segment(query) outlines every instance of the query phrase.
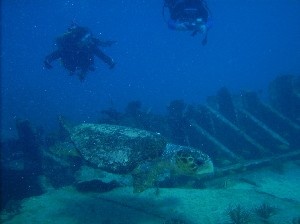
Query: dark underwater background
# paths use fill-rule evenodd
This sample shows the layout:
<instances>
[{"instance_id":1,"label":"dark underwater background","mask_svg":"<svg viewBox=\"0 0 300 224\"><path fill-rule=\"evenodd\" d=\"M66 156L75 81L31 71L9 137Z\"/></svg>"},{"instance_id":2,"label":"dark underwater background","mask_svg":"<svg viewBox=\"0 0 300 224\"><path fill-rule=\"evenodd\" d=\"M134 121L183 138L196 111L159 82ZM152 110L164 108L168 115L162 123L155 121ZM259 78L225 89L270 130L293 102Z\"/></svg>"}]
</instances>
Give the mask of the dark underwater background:
<instances>
[{"instance_id":1,"label":"dark underwater background","mask_svg":"<svg viewBox=\"0 0 300 224\"><path fill-rule=\"evenodd\" d=\"M175 32L168 29L162 15L162 1L157 0L147 1L138 0L124 1L113 0L107 1L59 1L3 0L2 5L2 116L3 136L13 136L15 132L15 118L29 119L34 125L40 125L49 130L56 128L56 116L62 114L78 122L90 122L97 118L99 111L110 106L122 111L128 101L137 100L141 101L143 106L156 113L165 113L166 107L171 100L182 99L189 103L195 104L203 102L207 96L214 94L220 87L226 87L231 91L248 90L259 91L262 95L266 94L268 83L280 74L300 74L300 25L300 3L296 0L229 1L215 0L207 1L213 17L213 26L209 33L207 46L201 46L201 36L191 37L189 32ZM96 71L89 74L85 82L81 83L76 76L70 77L58 62L54 64L54 69L49 71L42 68L44 57L55 49L54 40L68 28L72 21L90 28L96 36L105 40L116 40L117 44L103 50L117 62L115 70L110 70L100 60L96 59Z\"/></svg>"},{"instance_id":2,"label":"dark underwater background","mask_svg":"<svg viewBox=\"0 0 300 224\"><path fill-rule=\"evenodd\" d=\"M43 219L53 207L60 209L59 199L67 204L62 210L65 215L78 221L57 221L57 223L142 223L153 218L149 223L172 224L194 223L198 213L202 216L212 210L214 214L227 209L226 216L236 211L245 212L238 203L251 207L259 205L270 210L269 216L280 208L271 222L256 217L257 222L230 222L235 223L300 223L299 167L300 123L300 0L206 0L211 11L213 24L208 33L208 43L204 47L201 43L202 35L191 36L189 32L170 31L164 19L163 0L52 0L1 0L1 207L0 220L10 223L32 223L31 218L37 223L54 222ZM125 175L116 177L88 166L78 154L61 129L64 118L73 125L85 123L110 123L160 132L171 143L190 146L186 136L190 137L191 145L210 156L218 172L241 164L251 168L251 162L262 162L262 168L246 174L245 170L235 169L236 179L223 179L219 182L209 179L207 184L197 182L192 186L185 185L190 179L180 179L180 184L166 181L157 186L138 195L132 193L130 178ZM53 63L54 69L48 70L43 67L44 57L55 50L55 38L63 34L73 22L90 29L98 39L118 41L113 46L101 49L116 62L115 68L111 69L99 59L95 59L96 70L89 73L83 83L76 76L70 76L58 60ZM241 140L230 123L219 118L212 119L215 114L222 114L230 121L231 112L226 106L236 99L245 97L249 104L249 116L241 126L233 121L241 132L247 133L264 146L266 150L262 152L244 150L254 142ZM116 190L110 192L110 186L104 186L100 195L90 195L74 190L73 185L78 179L79 170L87 176L97 173L97 180L117 180ZM201 127L207 127L204 137L210 134L210 126L213 122L220 130L214 137L237 154L241 160L231 162L228 156L205 147L214 141L202 143L202 137L198 136ZM257 95L259 107L261 102L276 108L282 114L272 111L265 114L251 104ZM191 222L173 218L173 213L164 209L174 206L185 215L189 213ZM219 96L225 102L224 111L212 110L205 108ZM186 123L185 117L196 119L196 129L191 131L192 123ZM229 223L216 217L204 223ZM106 214L116 210L112 220L102 219ZM266 168L264 160L273 162L274 155L276 164ZM205 210L194 211L185 207L197 208L197 204ZM191 110L181 118L181 113L188 106ZM60 217L60 213L54 215L50 212L49 217ZM286 168L280 165L281 158L286 164ZM200 205L195 202L207 197ZM195 201L189 201L190 195L194 195ZM255 124L263 128L255 130ZM189 192L186 188L199 190ZM210 116L201 116L207 112ZM108 120L102 117L108 114ZM252 127L249 120L255 123Z\"/></svg>"}]
</instances>

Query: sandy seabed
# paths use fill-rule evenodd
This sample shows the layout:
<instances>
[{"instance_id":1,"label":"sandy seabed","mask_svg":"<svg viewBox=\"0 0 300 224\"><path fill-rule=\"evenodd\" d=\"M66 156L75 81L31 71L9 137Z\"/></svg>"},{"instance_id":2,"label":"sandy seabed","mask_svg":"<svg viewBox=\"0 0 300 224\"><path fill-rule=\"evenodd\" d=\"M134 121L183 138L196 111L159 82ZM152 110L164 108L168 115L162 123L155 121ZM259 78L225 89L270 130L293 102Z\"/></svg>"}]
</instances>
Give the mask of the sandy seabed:
<instances>
[{"instance_id":1,"label":"sandy seabed","mask_svg":"<svg viewBox=\"0 0 300 224\"><path fill-rule=\"evenodd\" d=\"M20 211L16 214L11 214L5 211L1 213L1 223L10 224L33 224L37 223L66 224L79 224L83 223L98 224L197 224L218 224L231 223L227 213L229 207L233 207L239 205L251 212L251 223L289 224L293 224L293 219L300 216L300 169L299 165L291 164L286 167L284 172L280 173L267 169L261 170L254 172L243 174L243 179L251 180L247 183L239 178L231 177L225 180L226 184L221 187L214 187L203 189L179 189L174 188L151 189L139 194L134 194L132 188L128 187L116 189L110 192L100 194L98 193L82 193L77 191L71 186L53 190L53 189L42 195L25 199L22 201ZM276 212L266 221L261 219L255 214L254 209L261 205L262 203L266 203L276 208ZM257 185L250 184L252 182L257 183Z\"/></svg>"}]
</instances>

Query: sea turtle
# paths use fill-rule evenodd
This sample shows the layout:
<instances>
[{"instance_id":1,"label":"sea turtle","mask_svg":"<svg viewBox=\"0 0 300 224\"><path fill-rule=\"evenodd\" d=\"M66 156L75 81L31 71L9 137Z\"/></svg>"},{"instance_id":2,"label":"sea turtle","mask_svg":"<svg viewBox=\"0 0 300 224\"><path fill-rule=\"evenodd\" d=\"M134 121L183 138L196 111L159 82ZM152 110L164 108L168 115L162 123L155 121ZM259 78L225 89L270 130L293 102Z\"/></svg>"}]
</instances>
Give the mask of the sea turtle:
<instances>
[{"instance_id":1,"label":"sea turtle","mask_svg":"<svg viewBox=\"0 0 300 224\"><path fill-rule=\"evenodd\" d=\"M117 174L131 174L133 178L134 192L140 192L152 186L158 179L162 175L167 172L171 172L175 174L182 174L192 176L197 176L213 172L213 165L209 156L196 149L190 147L168 144L162 135L144 130L122 126L105 124L89 124L85 123L68 129L71 139L82 158L91 165L105 171Z\"/></svg>"}]
</instances>

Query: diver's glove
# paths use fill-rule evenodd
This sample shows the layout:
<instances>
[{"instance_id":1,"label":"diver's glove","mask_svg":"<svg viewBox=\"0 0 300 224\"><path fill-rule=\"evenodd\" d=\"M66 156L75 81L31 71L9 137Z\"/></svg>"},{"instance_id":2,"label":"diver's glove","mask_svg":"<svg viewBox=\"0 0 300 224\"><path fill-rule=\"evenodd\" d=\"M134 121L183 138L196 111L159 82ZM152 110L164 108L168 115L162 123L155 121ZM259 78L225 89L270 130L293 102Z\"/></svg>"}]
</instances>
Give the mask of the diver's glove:
<instances>
[{"instance_id":1,"label":"diver's glove","mask_svg":"<svg viewBox=\"0 0 300 224\"><path fill-rule=\"evenodd\" d=\"M207 26L204 24L200 26L199 29L202 34L206 34L207 32Z\"/></svg>"},{"instance_id":2,"label":"diver's glove","mask_svg":"<svg viewBox=\"0 0 300 224\"><path fill-rule=\"evenodd\" d=\"M116 63L112 60L109 66L109 69L113 69L115 67Z\"/></svg>"},{"instance_id":3,"label":"diver's glove","mask_svg":"<svg viewBox=\"0 0 300 224\"><path fill-rule=\"evenodd\" d=\"M47 59L44 61L44 67L47 69L52 69L53 67Z\"/></svg>"},{"instance_id":4,"label":"diver's glove","mask_svg":"<svg viewBox=\"0 0 300 224\"><path fill-rule=\"evenodd\" d=\"M203 24L199 26L195 26L193 31L191 35L192 36L194 36L198 33L203 34L201 35L207 36L207 33L208 29L206 25L207 24Z\"/></svg>"}]
</instances>

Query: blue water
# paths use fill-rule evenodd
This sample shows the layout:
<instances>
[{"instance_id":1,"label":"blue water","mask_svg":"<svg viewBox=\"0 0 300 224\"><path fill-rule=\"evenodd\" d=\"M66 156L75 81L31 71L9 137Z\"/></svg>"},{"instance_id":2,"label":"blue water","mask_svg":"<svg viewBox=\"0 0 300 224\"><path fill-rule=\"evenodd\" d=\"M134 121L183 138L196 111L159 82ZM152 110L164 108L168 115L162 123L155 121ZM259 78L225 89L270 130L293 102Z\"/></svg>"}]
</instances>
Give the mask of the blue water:
<instances>
[{"instance_id":1,"label":"blue water","mask_svg":"<svg viewBox=\"0 0 300 224\"><path fill-rule=\"evenodd\" d=\"M41 125L50 131L57 126L56 116L62 114L77 122L94 121L102 109L113 106L121 111L130 100L141 100L144 107L158 113L164 113L169 101L176 99L182 99L189 103L195 104L204 102L207 96L212 95L221 87L226 86L233 92L241 90L252 90L267 93L267 84L279 74L300 74L300 0L228 0L209 0L208 4L213 14L213 26L209 33L207 46L201 46L201 36L191 37L189 33L170 31L162 18L162 0L132 0L128 1L114 0L101 1L97 0L80 1L46 0L2 0L2 114L3 136L10 136L15 134L15 122L17 118L28 119L35 125ZM69 76L59 63L54 63L54 70L43 70L43 61L45 56L55 49L54 39L65 31L72 21L76 21L80 25L89 27L97 37L118 41L111 47L103 50L117 62L115 70L109 70L105 64L96 59L97 71L89 73L84 83L80 82L76 76Z\"/></svg>"}]
</instances>

